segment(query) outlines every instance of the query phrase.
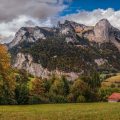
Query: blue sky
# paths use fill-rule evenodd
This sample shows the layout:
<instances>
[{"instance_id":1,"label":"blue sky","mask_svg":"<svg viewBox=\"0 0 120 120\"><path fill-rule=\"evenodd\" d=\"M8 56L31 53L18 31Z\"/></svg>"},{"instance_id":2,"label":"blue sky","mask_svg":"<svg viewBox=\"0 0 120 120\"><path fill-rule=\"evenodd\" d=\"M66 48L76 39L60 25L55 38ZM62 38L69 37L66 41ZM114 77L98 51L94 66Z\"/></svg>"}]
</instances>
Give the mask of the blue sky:
<instances>
[{"instance_id":1,"label":"blue sky","mask_svg":"<svg viewBox=\"0 0 120 120\"><path fill-rule=\"evenodd\" d=\"M73 13L75 13L79 10L83 10L90 11L100 8L100 9L104 9L113 8L115 10L119 10L120 8L120 0L73 0L70 4L69 2L69 7L63 11L62 11L61 15L64 15L62 16L67 15Z\"/></svg>"}]
</instances>

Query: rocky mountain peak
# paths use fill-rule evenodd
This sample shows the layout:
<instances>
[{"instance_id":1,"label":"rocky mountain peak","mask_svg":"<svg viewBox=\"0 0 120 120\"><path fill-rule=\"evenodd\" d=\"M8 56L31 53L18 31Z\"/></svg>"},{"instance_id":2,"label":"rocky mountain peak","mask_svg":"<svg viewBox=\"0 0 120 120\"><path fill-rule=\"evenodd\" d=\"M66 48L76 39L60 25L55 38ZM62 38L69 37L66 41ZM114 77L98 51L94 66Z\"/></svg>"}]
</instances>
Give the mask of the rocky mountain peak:
<instances>
[{"instance_id":1,"label":"rocky mountain peak","mask_svg":"<svg viewBox=\"0 0 120 120\"><path fill-rule=\"evenodd\" d=\"M101 20L96 24L94 28L95 38L96 41L101 43L110 41L110 34L112 26L111 25L107 19L103 19Z\"/></svg>"},{"instance_id":2,"label":"rocky mountain peak","mask_svg":"<svg viewBox=\"0 0 120 120\"><path fill-rule=\"evenodd\" d=\"M15 37L11 43L9 44L9 48L11 48L17 45L20 45L18 44L25 41L28 42L35 42L40 39L45 39L52 36L62 36L66 37L66 41L78 42L77 37L75 36L79 36L81 38L85 38L89 40L91 42L101 43L112 42L119 50L120 48L120 43L119 45L120 39L120 30L119 30L111 25L109 21L106 19L102 19L94 26L85 26L87 25L77 23L72 21L67 20L66 19L64 23L58 22L58 24L57 28L39 27L23 27L16 33Z\"/></svg>"},{"instance_id":3,"label":"rocky mountain peak","mask_svg":"<svg viewBox=\"0 0 120 120\"><path fill-rule=\"evenodd\" d=\"M98 26L107 26L105 27L109 26L107 27L111 26L110 22L106 19L102 19L95 25Z\"/></svg>"},{"instance_id":4,"label":"rocky mountain peak","mask_svg":"<svg viewBox=\"0 0 120 120\"><path fill-rule=\"evenodd\" d=\"M66 20L65 20L64 24L69 24L73 21Z\"/></svg>"},{"instance_id":5,"label":"rocky mountain peak","mask_svg":"<svg viewBox=\"0 0 120 120\"><path fill-rule=\"evenodd\" d=\"M48 28L42 27L44 28L40 27L36 26L37 27L24 27L20 28L18 32L16 33L15 37L11 43L9 44L9 48L11 48L25 41L26 42L30 42L28 43L35 42L40 39L47 39L45 38L51 36L55 33L52 32L54 32L52 28Z\"/></svg>"}]
</instances>

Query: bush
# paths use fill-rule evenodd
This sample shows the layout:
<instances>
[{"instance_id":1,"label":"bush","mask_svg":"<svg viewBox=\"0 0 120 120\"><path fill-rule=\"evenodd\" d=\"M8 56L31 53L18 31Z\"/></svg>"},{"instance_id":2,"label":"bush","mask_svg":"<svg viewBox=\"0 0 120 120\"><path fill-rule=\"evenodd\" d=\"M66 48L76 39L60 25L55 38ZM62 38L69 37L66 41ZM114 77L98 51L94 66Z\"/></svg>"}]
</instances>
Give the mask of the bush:
<instances>
[{"instance_id":1,"label":"bush","mask_svg":"<svg viewBox=\"0 0 120 120\"><path fill-rule=\"evenodd\" d=\"M77 98L80 96L78 95L83 95L84 96L88 90L88 85L83 81L79 79L75 80L77 81L74 81L73 85L71 87L70 92L74 95L74 99L77 100Z\"/></svg>"},{"instance_id":2,"label":"bush","mask_svg":"<svg viewBox=\"0 0 120 120\"><path fill-rule=\"evenodd\" d=\"M115 88L116 87L115 84L111 84L111 88Z\"/></svg>"},{"instance_id":3,"label":"bush","mask_svg":"<svg viewBox=\"0 0 120 120\"><path fill-rule=\"evenodd\" d=\"M16 105L17 103L15 99L13 98L8 98L0 97L0 105Z\"/></svg>"},{"instance_id":4,"label":"bush","mask_svg":"<svg viewBox=\"0 0 120 120\"><path fill-rule=\"evenodd\" d=\"M86 102L86 100L84 96L80 95L77 99L76 103L77 102L78 103L82 103Z\"/></svg>"},{"instance_id":5,"label":"bush","mask_svg":"<svg viewBox=\"0 0 120 120\"><path fill-rule=\"evenodd\" d=\"M59 95L51 94L50 93L49 98L50 103L67 103L67 101L66 97Z\"/></svg>"},{"instance_id":6,"label":"bush","mask_svg":"<svg viewBox=\"0 0 120 120\"><path fill-rule=\"evenodd\" d=\"M29 99L29 104L38 104L49 103L49 99L45 97L37 96L31 96Z\"/></svg>"},{"instance_id":7,"label":"bush","mask_svg":"<svg viewBox=\"0 0 120 120\"><path fill-rule=\"evenodd\" d=\"M23 83L24 84L19 84L16 86L15 93L15 97L18 104L28 104L29 96L29 90L27 84Z\"/></svg>"},{"instance_id":8,"label":"bush","mask_svg":"<svg viewBox=\"0 0 120 120\"><path fill-rule=\"evenodd\" d=\"M75 101L74 93L73 95L72 93L68 95L67 100L69 103L74 103Z\"/></svg>"}]
</instances>

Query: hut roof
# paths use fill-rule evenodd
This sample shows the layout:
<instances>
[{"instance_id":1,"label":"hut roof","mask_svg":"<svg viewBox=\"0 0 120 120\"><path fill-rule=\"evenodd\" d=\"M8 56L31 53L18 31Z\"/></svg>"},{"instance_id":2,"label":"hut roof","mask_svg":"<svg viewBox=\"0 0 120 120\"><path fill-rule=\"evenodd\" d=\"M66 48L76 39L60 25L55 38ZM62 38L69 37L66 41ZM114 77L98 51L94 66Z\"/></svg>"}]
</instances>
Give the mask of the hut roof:
<instances>
[{"instance_id":1,"label":"hut roof","mask_svg":"<svg viewBox=\"0 0 120 120\"><path fill-rule=\"evenodd\" d=\"M120 100L120 93L113 93L112 95L107 98L109 99L116 100Z\"/></svg>"}]
</instances>

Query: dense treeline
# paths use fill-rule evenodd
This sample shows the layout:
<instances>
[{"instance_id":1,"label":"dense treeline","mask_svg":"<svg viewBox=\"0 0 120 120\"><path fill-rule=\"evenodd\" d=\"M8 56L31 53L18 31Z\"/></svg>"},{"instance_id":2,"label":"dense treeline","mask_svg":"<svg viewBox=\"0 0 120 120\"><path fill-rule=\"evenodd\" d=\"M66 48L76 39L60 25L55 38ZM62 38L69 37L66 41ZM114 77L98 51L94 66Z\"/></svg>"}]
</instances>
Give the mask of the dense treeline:
<instances>
[{"instance_id":1,"label":"dense treeline","mask_svg":"<svg viewBox=\"0 0 120 120\"><path fill-rule=\"evenodd\" d=\"M7 51L6 47L2 45L0 45L0 104L30 104L49 103L72 103L87 102L106 101L108 96L109 95L113 92L120 92L120 88L102 88L101 85L101 81L99 73L95 72L92 72L88 75L82 75L77 79L74 81L68 81L66 77L64 76L58 76L54 75L50 78L48 79L36 78L26 72L27 71L21 70L13 70L10 65L10 56Z\"/></svg>"},{"instance_id":2,"label":"dense treeline","mask_svg":"<svg viewBox=\"0 0 120 120\"><path fill-rule=\"evenodd\" d=\"M108 96L109 95L113 92L120 92L120 89L116 88L109 88L105 89L101 88L101 83L100 78L98 73L92 73L91 76L82 76L74 81L68 81L65 76L57 77L59 76L54 75L49 79L35 78L30 75L23 70L20 70L19 72L18 70L14 80L16 81L15 89L13 91L14 95L15 96L11 98L13 102L13 104L31 104L50 103L76 103L91 102L106 101Z\"/></svg>"}]
</instances>

